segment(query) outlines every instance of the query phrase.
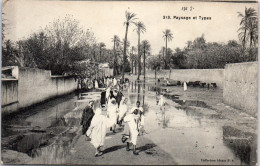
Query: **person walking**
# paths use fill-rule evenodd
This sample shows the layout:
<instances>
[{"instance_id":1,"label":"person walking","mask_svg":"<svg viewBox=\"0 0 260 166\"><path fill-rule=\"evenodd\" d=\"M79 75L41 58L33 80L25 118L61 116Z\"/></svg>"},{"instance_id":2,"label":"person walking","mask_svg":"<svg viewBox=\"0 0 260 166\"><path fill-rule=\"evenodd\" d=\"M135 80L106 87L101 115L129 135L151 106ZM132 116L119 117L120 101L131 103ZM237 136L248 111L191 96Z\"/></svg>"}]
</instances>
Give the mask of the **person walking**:
<instances>
[{"instance_id":1,"label":"person walking","mask_svg":"<svg viewBox=\"0 0 260 166\"><path fill-rule=\"evenodd\" d=\"M80 125L82 125L82 135L85 135L91 123L91 121L94 115L93 108L94 102L92 101L90 101L88 106L86 106L83 110L81 120Z\"/></svg>"},{"instance_id":2,"label":"person walking","mask_svg":"<svg viewBox=\"0 0 260 166\"><path fill-rule=\"evenodd\" d=\"M95 80L95 89L98 89L99 88L98 81L99 80Z\"/></svg>"},{"instance_id":3,"label":"person walking","mask_svg":"<svg viewBox=\"0 0 260 166\"><path fill-rule=\"evenodd\" d=\"M119 107L118 119L117 123L121 126L124 118L126 114L128 109L127 105L128 99L124 97L123 97L121 101L121 103Z\"/></svg>"},{"instance_id":4,"label":"person walking","mask_svg":"<svg viewBox=\"0 0 260 166\"><path fill-rule=\"evenodd\" d=\"M184 91L187 91L187 84L188 83L184 82Z\"/></svg>"},{"instance_id":5,"label":"person walking","mask_svg":"<svg viewBox=\"0 0 260 166\"><path fill-rule=\"evenodd\" d=\"M106 102L107 104L110 97L110 94L111 88L108 86L106 90Z\"/></svg>"},{"instance_id":6,"label":"person walking","mask_svg":"<svg viewBox=\"0 0 260 166\"><path fill-rule=\"evenodd\" d=\"M113 86L116 87L117 85L117 81L115 77L113 80Z\"/></svg>"},{"instance_id":7,"label":"person walking","mask_svg":"<svg viewBox=\"0 0 260 166\"><path fill-rule=\"evenodd\" d=\"M117 133L115 131L117 121L118 111L118 107L116 103L116 101L113 97L108 103L107 112L107 116L109 120L109 123L110 131L113 131L113 133Z\"/></svg>"},{"instance_id":8,"label":"person walking","mask_svg":"<svg viewBox=\"0 0 260 166\"><path fill-rule=\"evenodd\" d=\"M126 150L129 151L130 151L130 144L134 145L133 146L133 153L134 155L138 155L138 152L136 150L137 138L139 133L140 127L144 128L142 127L144 126L139 126L141 118L140 117L142 113L141 113L139 109L135 109L132 113L127 114L124 119L124 121L127 125L125 127L125 132L122 138L122 141L123 143L127 141L127 145Z\"/></svg>"},{"instance_id":9,"label":"person walking","mask_svg":"<svg viewBox=\"0 0 260 166\"><path fill-rule=\"evenodd\" d=\"M117 93L116 97L114 98L116 98L116 102L117 102L119 108L123 95L124 96L122 92L119 90Z\"/></svg>"},{"instance_id":10,"label":"person walking","mask_svg":"<svg viewBox=\"0 0 260 166\"><path fill-rule=\"evenodd\" d=\"M102 114L102 110L99 108L97 108L95 112L95 114L91 122L91 124L87 132L87 137L88 135L91 139L91 142L96 149L95 156L96 157L101 156L103 153L101 148L104 146L105 138L106 134L107 124L108 122L106 117Z\"/></svg>"},{"instance_id":11,"label":"person walking","mask_svg":"<svg viewBox=\"0 0 260 166\"><path fill-rule=\"evenodd\" d=\"M106 91L102 91L101 93L101 97L100 102L102 109L106 104Z\"/></svg>"}]
</instances>

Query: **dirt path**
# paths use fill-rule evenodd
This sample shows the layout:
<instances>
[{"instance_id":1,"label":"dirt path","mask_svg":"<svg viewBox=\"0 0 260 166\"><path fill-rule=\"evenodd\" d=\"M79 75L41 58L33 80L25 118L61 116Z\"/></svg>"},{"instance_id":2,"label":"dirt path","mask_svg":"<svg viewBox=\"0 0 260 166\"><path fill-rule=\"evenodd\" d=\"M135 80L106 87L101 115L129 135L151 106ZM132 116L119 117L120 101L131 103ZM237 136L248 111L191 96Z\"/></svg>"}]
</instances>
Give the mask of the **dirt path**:
<instances>
[{"instance_id":1,"label":"dirt path","mask_svg":"<svg viewBox=\"0 0 260 166\"><path fill-rule=\"evenodd\" d=\"M110 132L108 132L106 137L104 150L104 154L99 157L94 157L95 150L93 146L90 142L86 140L85 136L80 136L71 151L72 155L68 159L65 164L106 164L106 165L110 164L114 164L121 165L121 164L128 165L136 164L140 165L147 164L152 165L165 164L172 165L177 164L170 155L165 152L156 145L151 141L141 136L138 137L137 150L140 153L137 156L133 155L133 151L126 151L126 144L121 143L121 133L118 129L118 133L114 134Z\"/></svg>"}]
</instances>

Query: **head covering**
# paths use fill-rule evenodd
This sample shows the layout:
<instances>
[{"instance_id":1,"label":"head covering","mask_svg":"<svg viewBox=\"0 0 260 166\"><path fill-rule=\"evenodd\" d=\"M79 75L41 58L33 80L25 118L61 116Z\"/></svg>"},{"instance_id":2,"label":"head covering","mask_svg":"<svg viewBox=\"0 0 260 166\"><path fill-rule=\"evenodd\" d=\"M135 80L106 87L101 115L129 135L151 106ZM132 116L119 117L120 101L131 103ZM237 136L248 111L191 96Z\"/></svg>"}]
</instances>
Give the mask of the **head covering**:
<instances>
[{"instance_id":1,"label":"head covering","mask_svg":"<svg viewBox=\"0 0 260 166\"><path fill-rule=\"evenodd\" d=\"M97 108L95 111L95 115L101 115L102 111L101 108Z\"/></svg>"},{"instance_id":2,"label":"head covering","mask_svg":"<svg viewBox=\"0 0 260 166\"><path fill-rule=\"evenodd\" d=\"M92 100L91 101L90 99L89 104L91 107L94 103L94 101Z\"/></svg>"}]
</instances>

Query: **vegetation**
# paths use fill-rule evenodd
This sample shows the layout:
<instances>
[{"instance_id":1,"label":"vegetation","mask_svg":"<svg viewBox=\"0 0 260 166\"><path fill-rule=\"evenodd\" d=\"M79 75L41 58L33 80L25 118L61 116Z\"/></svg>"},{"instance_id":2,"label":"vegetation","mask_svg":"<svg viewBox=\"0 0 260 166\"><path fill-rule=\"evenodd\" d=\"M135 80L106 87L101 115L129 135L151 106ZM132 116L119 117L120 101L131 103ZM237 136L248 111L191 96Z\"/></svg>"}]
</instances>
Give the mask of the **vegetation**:
<instances>
[{"instance_id":1,"label":"vegetation","mask_svg":"<svg viewBox=\"0 0 260 166\"><path fill-rule=\"evenodd\" d=\"M5 36L6 21L4 18L2 24L3 28L2 33L3 37L2 54L2 66L8 66L17 65L23 67L30 67L51 70L53 75L72 75L82 78L94 76L98 71L98 65L101 63L108 63L110 68L113 68L113 76L121 74L124 79L124 73L132 71L132 73L138 74L138 80L140 77L142 68L145 76L145 66L155 70L155 78L157 70L164 69L199 69L222 68L228 63L235 63L253 61L257 61L258 41L258 21L257 12L252 8L245 8L244 13L238 13L238 17L241 18L240 25L238 32L239 41L231 40L226 43L206 42L204 34L192 41L187 41L185 48L177 48L174 50L167 45L173 39L173 35L170 29L166 29L163 33L165 44L156 56L152 55L146 60L150 54L151 46L148 40L140 41L141 34L147 31L143 22L137 21L136 14L126 11L125 14L125 37L121 41L117 34L112 37L113 48L106 48L106 44L102 42L97 42L93 32L80 26L79 21L68 15L62 19L57 19L52 22L43 29L30 35L28 38L14 42L7 40ZM131 46L128 40L128 30L130 25L135 25L135 30L138 36L138 46ZM143 54L143 64L140 63Z\"/></svg>"},{"instance_id":2,"label":"vegetation","mask_svg":"<svg viewBox=\"0 0 260 166\"><path fill-rule=\"evenodd\" d=\"M125 63L127 60L126 56L127 44L127 37L129 24L130 25L135 23L134 20L138 19L136 18L136 14L135 13L127 12L126 10L125 14L126 20L124 23L126 26L125 36L124 43L124 47L123 58L122 73L122 79L124 80L125 64Z\"/></svg>"},{"instance_id":3,"label":"vegetation","mask_svg":"<svg viewBox=\"0 0 260 166\"><path fill-rule=\"evenodd\" d=\"M138 35L138 75L137 80L141 79L140 78L141 72L141 60L140 45L140 36L142 32L143 34L146 30L145 25L144 26L143 22L140 21L135 24L136 25L136 29L135 29Z\"/></svg>"},{"instance_id":4,"label":"vegetation","mask_svg":"<svg viewBox=\"0 0 260 166\"><path fill-rule=\"evenodd\" d=\"M151 47L149 42L147 40L143 40L140 47L141 47L141 52L143 55L143 68L144 80L145 78L145 70L146 62L145 64L146 56L150 54Z\"/></svg>"},{"instance_id":5,"label":"vegetation","mask_svg":"<svg viewBox=\"0 0 260 166\"><path fill-rule=\"evenodd\" d=\"M169 67L168 63L166 63L170 61L168 61L169 59L169 57L167 47L167 42L172 40L173 38L173 33L172 35L171 30L167 29L163 32L163 37L165 41L166 46L165 49L166 47L165 52L166 50L165 57L165 62L164 60L165 64L165 68L168 69Z\"/></svg>"}]
</instances>

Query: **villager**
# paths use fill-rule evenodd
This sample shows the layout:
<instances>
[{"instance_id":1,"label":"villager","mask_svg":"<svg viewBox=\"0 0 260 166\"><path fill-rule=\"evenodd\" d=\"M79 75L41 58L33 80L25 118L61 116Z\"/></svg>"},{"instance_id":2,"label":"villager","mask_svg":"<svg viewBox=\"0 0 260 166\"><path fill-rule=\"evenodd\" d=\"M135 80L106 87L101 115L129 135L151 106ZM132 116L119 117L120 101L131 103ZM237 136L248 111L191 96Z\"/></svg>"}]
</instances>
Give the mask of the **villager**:
<instances>
[{"instance_id":1,"label":"villager","mask_svg":"<svg viewBox=\"0 0 260 166\"><path fill-rule=\"evenodd\" d=\"M113 97L108 103L107 112L107 116L109 120L109 123L110 131L114 131L112 132L115 133L115 130L117 121L118 111L118 107L116 103L116 101Z\"/></svg>"},{"instance_id":2,"label":"villager","mask_svg":"<svg viewBox=\"0 0 260 166\"><path fill-rule=\"evenodd\" d=\"M115 96L113 91L111 89L110 93L110 97L108 98L113 99L114 98L115 100Z\"/></svg>"},{"instance_id":3,"label":"villager","mask_svg":"<svg viewBox=\"0 0 260 166\"><path fill-rule=\"evenodd\" d=\"M110 93L111 89L108 85L108 88L106 90L106 102L107 104L110 97Z\"/></svg>"},{"instance_id":4,"label":"villager","mask_svg":"<svg viewBox=\"0 0 260 166\"><path fill-rule=\"evenodd\" d=\"M130 112L131 113L132 113L137 110L140 116L140 121L139 119L137 126L138 124L138 129L142 129L140 128L144 126L144 111L142 107L140 105L140 101L137 101L136 104L136 106L131 109Z\"/></svg>"},{"instance_id":5,"label":"villager","mask_svg":"<svg viewBox=\"0 0 260 166\"><path fill-rule=\"evenodd\" d=\"M103 153L101 149L104 145L106 133L107 125L108 122L106 117L103 115L102 114L102 110L99 108L97 108L95 112L95 114L92 121L90 126L87 132L87 135L91 138L91 142L96 149L95 156L96 157L101 156Z\"/></svg>"},{"instance_id":6,"label":"villager","mask_svg":"<svg viewBox=\"0 0 260 166\"><path fill-rule=\"evenodd\" d=\"M113 86L117 86L117 81L115 77L113 80Z\"/></svg>"},{"instance_id":7,"label":"villager","mask_svg":"<svg viewBox=\"0 0 260 166\"><path fill-rule=\"evenodd\" d=\"M188 90L187 89L187 84L188 83L184 82L184 91Z\"/></svg>"},{"instance_id":8,"label":"villager","mask_svg":"<svg viewBox=\"0 0 260 166\"><path fill-rule=\"evenodd\" d=\"M91 123L91 121L94 115L93 109L94 103L93 101L90 101L88 106L85 107L82 113L81 122L80 124L82 125L82 135L85 135Z\"/></svg>"},{"instance_id":9,"label":"villager","mask_svg":"<svg viewBox=\"0 0 260 166\"><path fill-rule=\"evenodd\" d=\"M128 99L124 97L122 97L121 103L119 107L118 121L117 121L120 126L121 126L124 118L126 114L128 109L127 105Z\"/></svg>"},{"instance_id":10,"label":"villager","mask_svg":"<svg viewBox=\"0 0 260 166\"><path fill-rule=\"evenodd\" d=\"M118 109L119 107L123 96L124 96L122 92L120 91L118 91L116 97L116 101L118 105Z\"/></svg>"},{"instance_id":11,"label":"villager","mask_svg":"<svg viewBox=\"0 0 260 166\"><path fill-rule=\"evenodd\" d=\"M106 104L106 91L102 91L101 93L101 97L100 101L101 107L104 107Z\"/></svg>"},{"instance_id":12,"label":"villager","mask_svg":"<svg viewBox=\"0 0 260 166\"><path fill-rule=\"evenodd\" d=\"M105 87L107 87L107 81L106 77L103 78L104 86Z\"/></svg>"},{"instance_id":13,"label":"villager","mask_svg":"<svg viewBox=\"0 0 260 166\"><path fill-rule=\"evenodd\" d=\"M99 81L95 80L95 89L98 89L99 87L98 82Z\"/></svg>"},{"instance_id":14,"label":"villager","mask_svg":"<svg viewBox=\"0 0 260 166\"><path fill-rule=\"evenodd\" d=\"M134 155L138 155L137 151L136 150L137 138L140 130L144 128L144 119L143 112L140 106L140 101L137 101L137 106L132 109L132 111L131 111L125 116L124 121L126 123L125 130L123 135L122 140L123 143L127 141L127 145L126 150L129 151L130 149L130 143L134 144L133 145L133 153Z\"/></svg>"}]
</instances>

